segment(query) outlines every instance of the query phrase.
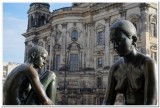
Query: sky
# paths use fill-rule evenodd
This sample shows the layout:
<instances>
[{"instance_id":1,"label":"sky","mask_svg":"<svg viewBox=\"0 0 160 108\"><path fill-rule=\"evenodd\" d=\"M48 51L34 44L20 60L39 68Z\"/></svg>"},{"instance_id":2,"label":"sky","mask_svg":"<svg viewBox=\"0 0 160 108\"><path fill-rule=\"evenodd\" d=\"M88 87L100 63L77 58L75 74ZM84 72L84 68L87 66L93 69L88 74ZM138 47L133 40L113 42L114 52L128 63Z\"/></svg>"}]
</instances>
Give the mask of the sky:
<instances>
[{"instance_id":1,"label":"sky","mask_svg":"<svg viewBox=\"0 0 160 108\"><path fill-rule=\"evenodd\" d=\"M3 62L10 62L23 63L24 61L24 56L25 46L24 41L25 43L25 38L21 35L26 32L27 28L27 26L28 20L27 15L28 17L27 12L29 8L30 3L26 3L22 2L24 3L4 3L2 4L3 8L3 15L2 13L3 19ZM72 5L72 3L68 3L69 2L65 3L49 3L50 5L50 10L51 12L56 9L58 9L64 7L68 7Z\"/></svg>"}]
</instances>

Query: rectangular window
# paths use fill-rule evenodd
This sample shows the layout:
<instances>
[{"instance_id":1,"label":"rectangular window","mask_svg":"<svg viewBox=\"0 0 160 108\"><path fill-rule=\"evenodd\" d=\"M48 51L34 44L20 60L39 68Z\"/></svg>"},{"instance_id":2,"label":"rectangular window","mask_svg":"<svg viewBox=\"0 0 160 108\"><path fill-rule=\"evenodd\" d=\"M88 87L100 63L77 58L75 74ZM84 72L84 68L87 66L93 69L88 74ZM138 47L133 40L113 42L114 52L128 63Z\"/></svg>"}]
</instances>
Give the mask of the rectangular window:
<instances>
[{"instance_id":1,"label":"rectangular window","mask_svg":"<svg viewBox=\"0 0 160 108\"><path fill-rule=\"evenodd\" d=\"M7 66L3 66L3 71L7 71Z\"/></svg>"},{"instance_id":2,"label":"rectangular window","mask_svg":"<svg viewBox=\"0 0 160 108\"><path fill-rule=\"evenodd\" d=\"M104 40L103 35L103 31L99 32L98 31L97 42L98 45L103 45L104 44L103 41Z\"/></svg>"},{"instance_id":3,"label":"rectangular window","mask_svg":"<svg viewBox=\"0 0 160 108\"><path fill-rule=\"evenodd\" d=\"M71 54L70 57L70 71L77 71L78 69L78 54Z\"/></svg>"},{"instance_id":4,"label":"rectangular window","mask_svg":"<svg viewBox=\"0 0 160 108\"><path fill-rule=\"evenodd\" d=\"M47 70L49 70L49 65L47 65Z\"/></svg>"},{"instance_id":5,"label":"rectangular window","mask_svg":"<svg viewBox=\"0 0 160 108\"><path fill-rule=\"evenodd\" d=\"M156 27L154 23L151 23L151 35L155 37L156 37Z\"/></svg>"},{"instance_id":6,"label":"rectangular window","mask_svg":"<svg viewBox=\"0 0 160 108\"><path fill-rule=\"evenodd\" d=\"M102 78L101 77L97 77L97 86L98 88L102 88Z\"/></svg>"},{"instance_id":7,"label":"rectangular window","mask_svg":"<svg viewBox=\"0 0 160 108\"><path fill-rule=\"evenodd\" d=\"M55 62L56 66L55 67L56 71L58 71L60 66L60 55L59 54L57 55L56 56Z\"/></svg>"},{"instance_id":8,"label":"rectangular window","mask_svg":"<svg viewBox=\"0 0 160 108\"><path fill-rule=\"evenodd\" d=\"M50 53L50 45L48 45L48 56Z\"/></svg>"},{"instance_id":9,"label":"rectangular window","mask_svg":"<svg viewBox=\"0 0 160 108\"><path fill-rule=\"evenodd\" d=\"M100 58L97 58L97 67L100 68L102 67L102 57L98 57Z\"/></svg>"},{"instance_id":10,"label":"rectangular window","mask_svg":"<svg viewBox=\"0 0 160 108\"><path fill-rule=\"evenodd\" d=\"M114 57L114 63L120 59L120 56L116 55Z\"/></svg>"}]
</instances>

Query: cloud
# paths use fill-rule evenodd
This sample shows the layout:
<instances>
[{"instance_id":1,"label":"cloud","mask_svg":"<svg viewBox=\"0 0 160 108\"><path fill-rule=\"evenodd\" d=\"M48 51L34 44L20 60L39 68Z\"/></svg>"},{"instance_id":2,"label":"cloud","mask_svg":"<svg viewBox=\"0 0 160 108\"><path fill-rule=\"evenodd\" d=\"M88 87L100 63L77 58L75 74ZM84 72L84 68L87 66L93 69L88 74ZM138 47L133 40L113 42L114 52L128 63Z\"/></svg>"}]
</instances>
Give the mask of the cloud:
<instances>
[{"instance_id":1,"label":"cloud","mask_svg":"<svg viewBox=\"0 0 160 108\"><path fill-rule=\"evenodd\" d=\"M27 28L27 20L25 19L21 19L14 17L10 16L12 14L7 13L9 16L5 16L3 20L3 61L7 62L11 61L9 62L18 62L22 63L24 60L24 51L25 47L24 43L25 39L21 34L25 32Z\"/></svg>"}]
</instances>

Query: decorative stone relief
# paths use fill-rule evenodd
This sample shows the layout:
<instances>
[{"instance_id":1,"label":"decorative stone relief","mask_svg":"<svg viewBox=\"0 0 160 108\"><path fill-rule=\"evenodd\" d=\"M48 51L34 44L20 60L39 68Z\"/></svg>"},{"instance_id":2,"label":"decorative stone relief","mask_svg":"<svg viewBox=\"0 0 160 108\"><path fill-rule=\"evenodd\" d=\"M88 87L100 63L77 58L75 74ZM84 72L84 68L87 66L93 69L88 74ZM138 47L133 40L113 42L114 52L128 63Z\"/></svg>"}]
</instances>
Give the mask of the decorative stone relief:
<instances>
[{"instance_id":1,"label":"decorative stone relief","mask_svg":"<svg viewBox=\"0 0 160 108\"><path fill-rule=\"evenodd\" d=\"M141 3L139 7L140 9L140 11L148 11L150 5L146 3Z\"/></svg>"}]
</instances>

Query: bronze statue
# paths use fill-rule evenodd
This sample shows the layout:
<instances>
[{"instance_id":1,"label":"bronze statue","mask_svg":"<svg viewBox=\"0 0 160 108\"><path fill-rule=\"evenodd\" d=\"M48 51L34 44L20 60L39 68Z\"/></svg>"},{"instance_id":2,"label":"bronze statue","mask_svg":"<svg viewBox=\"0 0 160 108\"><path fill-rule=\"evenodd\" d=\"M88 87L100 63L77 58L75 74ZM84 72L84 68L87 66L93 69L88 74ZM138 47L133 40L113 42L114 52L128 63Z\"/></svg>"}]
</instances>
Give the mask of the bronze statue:
<instances>
[{"instance_id":1,"label":"bronze statue","mask_svg":"<svg viewBox=\"0 0 160 108\"><path fill-rule=\"evenodd\" d=\"M121 92L124 96L126 106L127 105L155 105L157 101L156 80L155 74L156 70L155 64L154 60L147 56L137 51L136 47L136 43L137 39L136 29L133 24L129 21L125 20L119 20L112 25L110 29L110 39L113 44L114 48L114 49L121 58L121 59L111 66L108 79L108 87L106 88L105 97L103 103L105 105L113 105L115 101L116 95Z\"/></svg>"},{"instance_id":2,"label":"bronze statue","mask_svg":"<svg viewBox=\"0 0 160 108\"><path fill-rule=\"evenodd\" d=\"M54 105L54 102L56 94L56 78L55 74L51 71L47 71L42 75L41 76L39 75L37 70L35 69L39 69L45 64L45 60L48 55L48 53L43 47L37 46L35 46L28 50L28 57L27 61L23 64L14 68L11 72L7 77L5 83L4 81L3 90L3 104L6 105Z\"/></svg>"}]
</instances>

